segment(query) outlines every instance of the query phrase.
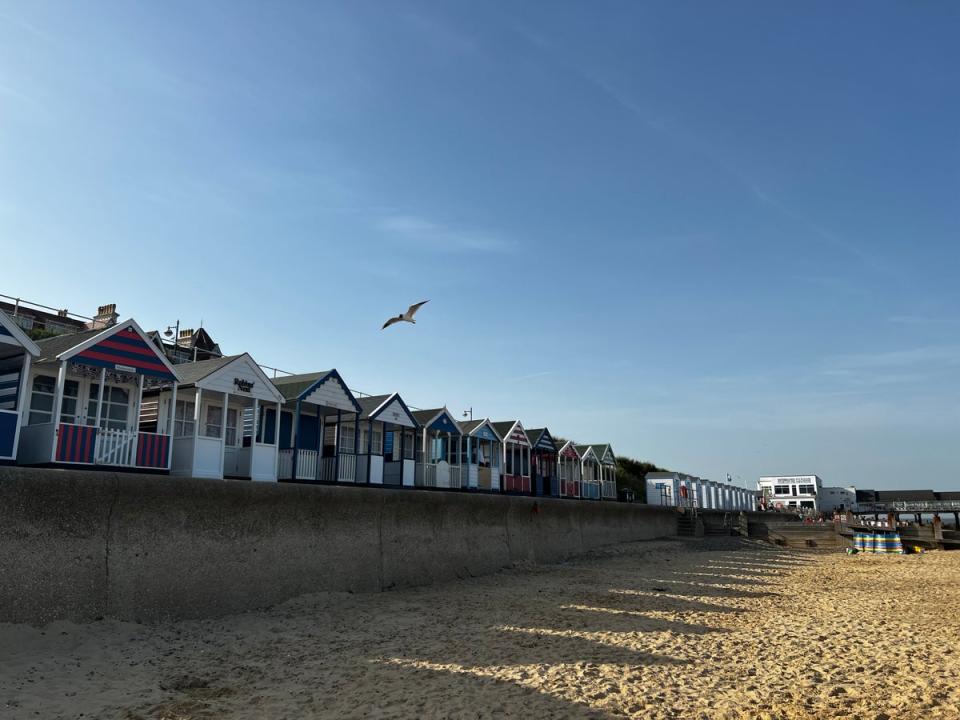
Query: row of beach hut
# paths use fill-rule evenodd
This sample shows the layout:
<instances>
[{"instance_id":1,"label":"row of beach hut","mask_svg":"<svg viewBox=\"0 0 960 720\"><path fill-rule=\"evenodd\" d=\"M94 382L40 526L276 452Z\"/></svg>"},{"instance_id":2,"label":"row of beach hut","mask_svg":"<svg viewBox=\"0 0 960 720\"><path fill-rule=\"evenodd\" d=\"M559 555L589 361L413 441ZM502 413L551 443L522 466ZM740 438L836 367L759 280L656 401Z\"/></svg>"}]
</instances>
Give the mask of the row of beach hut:
<instances>
[{"instance_id":1,"label":"row of beach hut","mask_svg":"<svg viewBox=\"0 0 960 720\"><path fill-rule=\"evenodd\" d=\"M172 365L160 346L133 320L32 342L12 319L0 311L0 462L71 467L124 468L196 477L461 489L601 500L617 498L615 454L610 444L580 444L555 439L547 428L526 429L520 421L458 420L444 407L413 411L398 393L361 397L351 391L337 369L269 378L248 353Z\"/></svg>"}]
</instances>

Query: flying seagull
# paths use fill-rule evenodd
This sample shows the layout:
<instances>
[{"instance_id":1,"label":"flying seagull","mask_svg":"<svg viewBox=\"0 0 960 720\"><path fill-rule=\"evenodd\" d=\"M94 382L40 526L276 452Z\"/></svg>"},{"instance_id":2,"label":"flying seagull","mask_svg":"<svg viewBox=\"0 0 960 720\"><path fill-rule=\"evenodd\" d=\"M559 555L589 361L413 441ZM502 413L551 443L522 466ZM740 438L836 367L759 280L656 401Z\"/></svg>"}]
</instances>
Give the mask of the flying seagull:
<instances>
[{"instance_id":1,"label":"flying seagull","mask_svg":"<svg viewBox=\"0 0 960 720\"><path fill-rule=\"evenodd\" d=\"M391 325L400 322L408 322L415 324L416 322L414 316L421 307L430 300L411 305L406 312L395 317L393 317L386 321L382 328L385 329Z\"/></svg>"}]
</instances>

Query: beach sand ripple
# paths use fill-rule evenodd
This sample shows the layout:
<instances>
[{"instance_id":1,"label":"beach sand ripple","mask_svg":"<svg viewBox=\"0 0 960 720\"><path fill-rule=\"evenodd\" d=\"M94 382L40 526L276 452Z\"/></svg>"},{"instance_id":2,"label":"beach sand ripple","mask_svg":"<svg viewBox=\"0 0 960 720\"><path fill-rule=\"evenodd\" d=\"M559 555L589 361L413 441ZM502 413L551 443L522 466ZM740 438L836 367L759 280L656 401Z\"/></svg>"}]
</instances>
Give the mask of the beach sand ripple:
<instances>
[{"instance_id":1,"label":"beach sand ripple","mask_svg":"<svg viewBox=\"0 0 960 720\"><path fill-rule=\"evenodd\" d=\"M264 611L200 621L183 621L147 626L107 620L86 625L57 622L43 628L0 624L0 718L119 718L125 720L198 720L212 718L655 718L738 719L863 718L871 720L960 718L960 553L930 553L919 556L878 557L782 550L737 539L643 542L611 548L558 566L516 568L488 577L370 595L312 594Z\"/></svg>"}]
</instances>

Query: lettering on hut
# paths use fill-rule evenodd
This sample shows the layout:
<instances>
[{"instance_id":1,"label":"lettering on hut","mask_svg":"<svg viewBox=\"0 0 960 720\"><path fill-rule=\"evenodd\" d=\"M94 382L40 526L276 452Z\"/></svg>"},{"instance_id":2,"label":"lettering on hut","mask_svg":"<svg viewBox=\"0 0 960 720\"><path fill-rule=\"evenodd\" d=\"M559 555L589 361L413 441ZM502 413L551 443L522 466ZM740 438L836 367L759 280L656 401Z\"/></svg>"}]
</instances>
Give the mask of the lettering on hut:
<instances>
[{"instance_id":1,"label":"lettering on hut","mask_svg":"<svg viewBox=\"0 0 960 720\"><path fill-rule=\"evenodd\" d=\"M238 391L247 393L251 392L254 385L253 381L235 377L233 380L234 385Z\"/></svg>"}]
</instances>

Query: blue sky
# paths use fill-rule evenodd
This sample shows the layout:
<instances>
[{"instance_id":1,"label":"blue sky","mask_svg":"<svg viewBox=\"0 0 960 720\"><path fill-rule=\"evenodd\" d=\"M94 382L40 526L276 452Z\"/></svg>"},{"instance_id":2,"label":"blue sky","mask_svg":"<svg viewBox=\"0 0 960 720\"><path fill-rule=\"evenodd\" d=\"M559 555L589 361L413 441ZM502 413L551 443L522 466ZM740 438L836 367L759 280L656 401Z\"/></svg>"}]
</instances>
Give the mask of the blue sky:
<instances>
[{"instance_id":1,"label":"blue sky","mask_svg":"<svg viewBox=\"0 0 960 720\"><path fill-rule=\"evenodd\" d=\"M463 2L245 2L0 3L0 292L87 314L109 301L148 328L203 323L228 352L249 351L261 363L300 372L336 366L353 387L369 393L400 391L410 404L520 420L584 442L611 441L618 452L712 478L816 471L829 484L958 488L960 349L957 281L960 259L960 6L951 3ZM379 331L384 318L428 297L417 324Z\"/></svg>"}]
</instances>

